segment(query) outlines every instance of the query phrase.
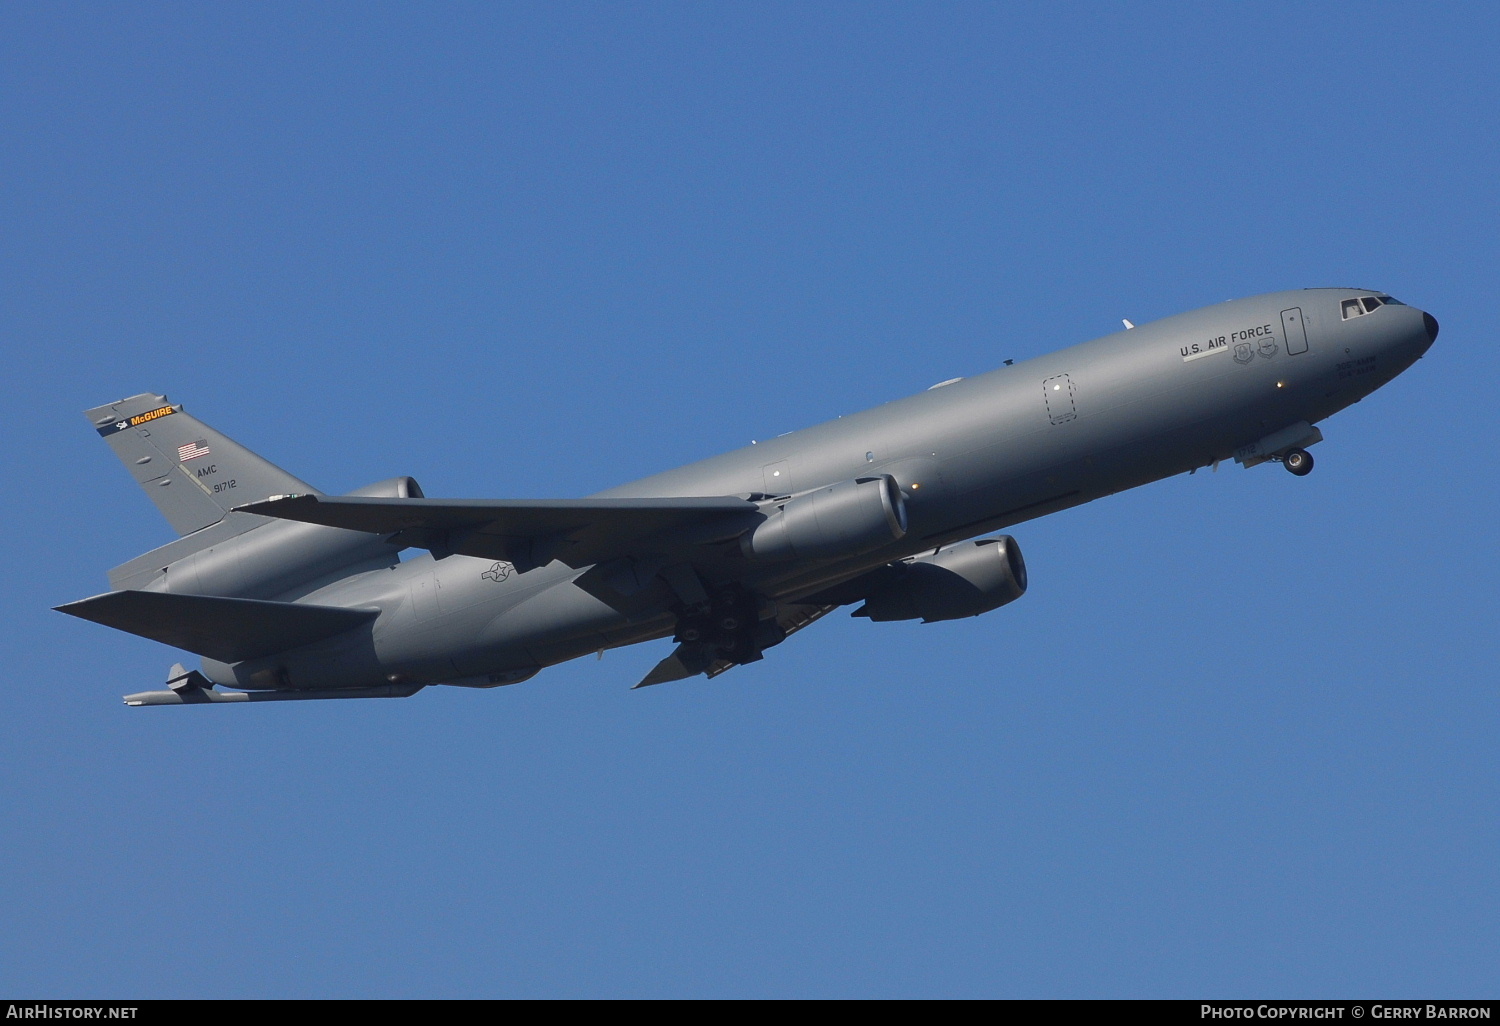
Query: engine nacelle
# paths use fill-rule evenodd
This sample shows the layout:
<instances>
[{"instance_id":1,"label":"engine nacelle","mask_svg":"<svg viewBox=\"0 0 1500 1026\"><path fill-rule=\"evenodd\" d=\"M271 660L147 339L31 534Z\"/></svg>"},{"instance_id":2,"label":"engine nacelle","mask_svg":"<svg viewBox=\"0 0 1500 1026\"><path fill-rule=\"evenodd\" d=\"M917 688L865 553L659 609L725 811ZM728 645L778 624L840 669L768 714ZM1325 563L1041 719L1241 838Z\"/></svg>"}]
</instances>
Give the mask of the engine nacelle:
<instances>
[{"instance_id":1,"label":"engine nacelle","mask_svg":"<svg viewBox=\"0 0 1500 1026\"><path fill-rule=\"evenodd\" d=\"M898 483L889 474L846 481L794 497L754 529L741 537L741 550L748 559L777 560L800 558L834 558L861 554L903 538L907 529L905 502Z\"/></svg>"},{"instance_id":2,"label":"engine nacelle","mask_svg":"<svg viewBox=\"0 0 1500 1026\"><path fill-rule=\"evenodd\" d=\"M1026 568L1018 544L1009 536L962 542L901 564L899 576L881 585L867 597L865 604L853 614L877 621L920 619L929 622L972 617L999 607L1020 597L1027 588Z\"/></svg>"},{"instance_id":3,"label":"engine nacelle","mask_svg":"<svg viewBox=\"0 0 1500 1026\"><path fill-rule=\"evenodd\" d=\"M368 485L347 493L349 496L391 498L424 498L425 496L419 484L411 476L400 476Z\"/></svg>"}]
</instances>

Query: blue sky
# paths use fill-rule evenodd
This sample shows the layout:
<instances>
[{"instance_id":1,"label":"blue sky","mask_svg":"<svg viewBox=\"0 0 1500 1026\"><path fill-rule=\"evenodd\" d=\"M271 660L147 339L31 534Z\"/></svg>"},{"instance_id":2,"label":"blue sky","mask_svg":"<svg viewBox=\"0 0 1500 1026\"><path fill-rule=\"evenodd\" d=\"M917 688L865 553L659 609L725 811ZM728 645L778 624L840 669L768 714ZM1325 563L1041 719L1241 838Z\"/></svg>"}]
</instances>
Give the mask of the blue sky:
<instances>
[{"instance_id":1,"label":"blue sky","mask_svg":"<svg viewBox=\"0 0 1500 1026\"><path fill-rule=\"evenodd\" d=\"M0 590L8 715L0 728L0 992L60 996L1493 996L1500 974L1500 768L1495 633L1497 158L1496 12L1486 5L502 4L9 5L0 15L0 312L12 429L3 451L11 557ZM607 653L492 693L438 688L404 701L127 710L118 696L158 684L177 652L49 611L106 587L104 571L173 535L79 415L88 406L153 389L329 492L408 472L438 496L573 497L1110 331L1233 297L1326 283L1377 287L1436 314L1443 337L1406 376L1328 423L1308 479L1267 467L1179 477L1016 528L1032 574L1025 599L975 620L924 626L829 617L758 663L720 678L629 692L667 643Z\"/></svg>"}]
</instances>

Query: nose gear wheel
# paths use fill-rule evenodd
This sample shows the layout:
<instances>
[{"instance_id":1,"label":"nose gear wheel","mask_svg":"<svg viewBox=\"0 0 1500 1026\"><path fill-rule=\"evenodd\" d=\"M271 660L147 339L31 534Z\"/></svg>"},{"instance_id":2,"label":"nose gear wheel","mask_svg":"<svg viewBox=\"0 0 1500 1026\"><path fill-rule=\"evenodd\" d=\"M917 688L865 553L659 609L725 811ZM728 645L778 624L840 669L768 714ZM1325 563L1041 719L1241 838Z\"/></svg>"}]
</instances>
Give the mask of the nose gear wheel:
<instances>
[{"instance_id":1,"label":"nose gear wheel","mask_svg":"<svg viewBox=\"0 0 1500 1026\"><path fill-rule=\"evenodd\" d=\"M1313 468L1314 463L1312 455L1303 449L1295 448L1286 452L1282 458L1282 462L1286 470L1297 476L1305 476L1310 473Z\"/></svg>"}]
</instances>

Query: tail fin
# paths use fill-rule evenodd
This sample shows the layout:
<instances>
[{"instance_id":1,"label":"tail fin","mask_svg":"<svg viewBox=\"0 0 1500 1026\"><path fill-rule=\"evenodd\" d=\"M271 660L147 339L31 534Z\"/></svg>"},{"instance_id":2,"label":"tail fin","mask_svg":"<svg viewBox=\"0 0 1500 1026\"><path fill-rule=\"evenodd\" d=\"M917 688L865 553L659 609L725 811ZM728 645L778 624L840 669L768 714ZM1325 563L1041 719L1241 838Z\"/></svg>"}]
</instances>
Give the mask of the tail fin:
<instances>
[{"instance_id":1,"label":"tail fin","mask_svg":"<svg viewBox=\"0 0 1500 1026\"><path fill-rule=\"evenodd\" d=\"M186 535L220 521L232 507L269 498L274 495L316 493L318 491L192 417L162 395L145 393L86 411L86 416L178 533Z\"/></svg>"}]
</instances>

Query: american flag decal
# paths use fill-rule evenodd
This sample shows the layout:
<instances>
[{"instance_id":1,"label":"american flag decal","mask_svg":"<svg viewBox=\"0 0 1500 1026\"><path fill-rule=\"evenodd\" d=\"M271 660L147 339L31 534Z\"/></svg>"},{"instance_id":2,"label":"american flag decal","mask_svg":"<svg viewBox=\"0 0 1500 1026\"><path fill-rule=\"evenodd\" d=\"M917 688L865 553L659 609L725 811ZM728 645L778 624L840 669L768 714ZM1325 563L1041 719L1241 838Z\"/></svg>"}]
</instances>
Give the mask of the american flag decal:
<instances>
[{"instance_id":1,"label":"american flag decal","mask_svg":"<svg viewBox=\"0 0 1500 1026\"><path fill-rule=\"evenodd\" d=\"M192 459L207 455L211 452L204 439L178 447L179 462L185 462Z\"/></svg>"}]
</instances>

